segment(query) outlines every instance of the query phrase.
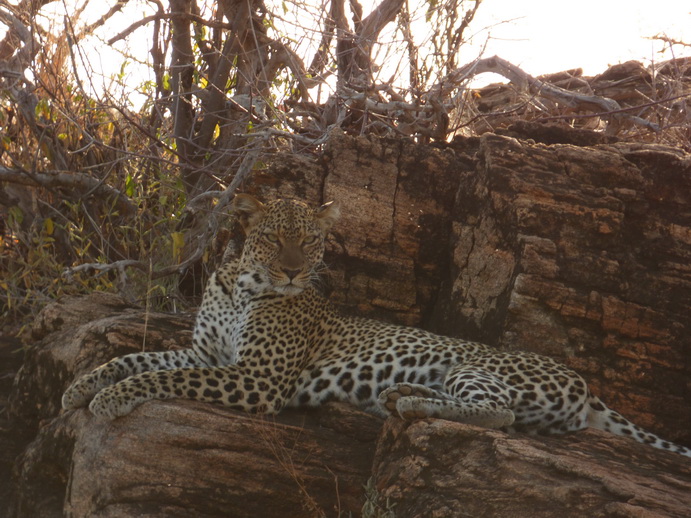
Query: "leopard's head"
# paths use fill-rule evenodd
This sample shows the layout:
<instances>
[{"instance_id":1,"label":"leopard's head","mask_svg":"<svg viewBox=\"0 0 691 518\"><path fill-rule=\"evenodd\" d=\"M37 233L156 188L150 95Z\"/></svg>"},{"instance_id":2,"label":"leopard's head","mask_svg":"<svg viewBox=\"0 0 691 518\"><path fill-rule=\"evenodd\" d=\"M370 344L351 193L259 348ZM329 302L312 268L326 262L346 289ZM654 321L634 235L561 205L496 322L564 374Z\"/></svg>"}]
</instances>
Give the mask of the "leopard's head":
<instances>
[{"instance_id":1,"label":"leopard's head","mask_svg":"<svg viewBox=\"0 0 691 518\"><path fill-rule=\"evenodd\" d=\"M322 264L325 238L329 230L339 217L340 212L337 203L329 203L317 208L311 208L303 202L289 199L283 199L263 204L253 197L245 194L237 194L234 200L234 209L247 235L240 263L240 269L258 275L275 292L286 295L296 295L308 287L317 274L319 268Z\"/></svg>"}]
</instances>

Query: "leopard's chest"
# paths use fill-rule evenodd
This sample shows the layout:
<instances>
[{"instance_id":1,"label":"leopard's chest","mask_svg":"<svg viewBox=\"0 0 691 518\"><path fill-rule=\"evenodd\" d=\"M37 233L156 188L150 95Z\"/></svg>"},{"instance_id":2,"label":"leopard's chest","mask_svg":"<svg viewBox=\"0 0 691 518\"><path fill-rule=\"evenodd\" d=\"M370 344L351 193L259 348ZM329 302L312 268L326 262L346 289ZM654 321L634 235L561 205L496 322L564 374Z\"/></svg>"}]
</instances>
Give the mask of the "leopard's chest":
<instances>
[{"instance_id":1,"label":"leopard's chest","mask_svg":"<svg viewBox=\"0 0 691 518\"><path fill-rule=\"evenodd\" d=\"M310 336L308 321L302 313L299 297L292 300L283 297L261 296L244 299L234 310L231 326L228 331L231 347L236 362L251 356L256 357L290 353L293 348L305 347L308 342Z\"/></svg>"}]
</instances>

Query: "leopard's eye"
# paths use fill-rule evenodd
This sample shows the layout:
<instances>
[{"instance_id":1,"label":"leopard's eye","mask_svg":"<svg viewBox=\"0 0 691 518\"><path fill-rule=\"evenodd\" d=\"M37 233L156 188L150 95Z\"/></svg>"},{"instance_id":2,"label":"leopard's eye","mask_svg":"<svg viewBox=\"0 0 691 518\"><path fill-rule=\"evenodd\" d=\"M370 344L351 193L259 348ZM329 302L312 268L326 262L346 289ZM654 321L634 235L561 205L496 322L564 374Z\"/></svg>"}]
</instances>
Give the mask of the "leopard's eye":
<instances>
[{"instance_id":1,"label":"leopard's eye","mask_svg":"<svg viewBox=\"0 0 691 518\"><path fill-rule=\"evenodd\" d=\"M269 243L276 244L280 241L277 235L272 233L266 233L263 235L265 240L269 242Z\"/></svg>"},{"instance_id":2,"label":"leopard's eye","mask_svg":"<svg viewBox=\"0 0 691 518\"><path fill-rule=\"evenodd\" d=\"M303 239L302 244L307 246L315 244L318 240L317 236L313 235L308 235Z\"/></svg>"}]
</instances>

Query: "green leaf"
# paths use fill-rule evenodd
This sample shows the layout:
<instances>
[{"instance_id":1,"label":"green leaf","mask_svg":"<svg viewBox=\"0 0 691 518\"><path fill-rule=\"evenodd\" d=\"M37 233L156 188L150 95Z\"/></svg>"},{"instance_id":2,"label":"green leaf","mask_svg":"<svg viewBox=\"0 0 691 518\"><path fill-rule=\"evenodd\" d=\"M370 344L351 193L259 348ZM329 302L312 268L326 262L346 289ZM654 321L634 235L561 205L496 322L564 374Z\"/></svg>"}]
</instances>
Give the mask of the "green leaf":
<instances>
[{"instance_id":1,"label":"green leaf","mask_svg":"<svg viewBox=\"0 0 691 518\"><path fill-rule=\"evenodd\" d=\"M19 206L11 206L9 210L10 221L16 224L21 225L24 219L24 215L23 212Z\"/></svg>"},{"instance_id":2,"label":"green leaf","mask_svg":"<svg viewBox=\"0 0 691 518\"><path fill-rule=\"evenodd\" d=\"M135 186L134 181L131 175L131 174L128 173L125 180L125 192L128 197L133 197L135 190Z\"/></svg>"},{"instance_id":3,"label":"green leaf","mask_svg":"<svg viewBox=\"0 0 691 518\"><path fill-rule=\"evenodd\" d=\"M50 236L53 234L54 230L54 224L51 218L45 218L43 224L44 222L44 229L47 235Z\"/></svg>"},{"instance_id":4,"label":"green leaf","mask_svg":"<svg viewBox=\"0 0 691 518\"><path fill-rule=\"evenodd\" d=\"M184 248L185 239L184 238L184 233L180 232L171 232L172 244L172 253L173 257L176 262L180 262L183 248Z\"/></svg>"},{"instance_id":5,"label":"green leaf","mask_svg":"<svg viewBox=\"0 0 691 518\"><path fill-rule=\"evenodd\" d=\"M50 109L49 102L45 99L40 99L37 104L35 108L35 115L40 118L41 117L50 120Z\"/></svg>"}]
</instances>

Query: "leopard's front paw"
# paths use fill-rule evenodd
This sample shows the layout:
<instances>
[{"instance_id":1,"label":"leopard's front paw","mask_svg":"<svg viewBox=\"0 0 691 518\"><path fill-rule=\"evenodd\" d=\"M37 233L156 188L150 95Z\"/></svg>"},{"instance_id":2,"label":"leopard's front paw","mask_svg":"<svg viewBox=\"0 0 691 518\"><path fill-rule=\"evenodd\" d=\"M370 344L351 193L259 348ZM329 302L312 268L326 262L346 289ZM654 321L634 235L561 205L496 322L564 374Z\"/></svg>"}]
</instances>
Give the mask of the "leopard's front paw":
<instances>
[{"instance_id":1,"label":"leopard's front paw","mask_svg":"<svg viewBox=\"0 0 691 518\"><path fill-rule=\"evenodd\" d=\"M62 397L62 408L66 410L80 408L86 406L89 402L100 389L98 377L91 373L81 377L71 384L64 393Z\"/></svg>"},{"instance_id":2,"label":"leopard's front paw","mask_svg":"<svg viewBox=\"0 0 691 518\"><path fill-rule=\"evenodd\" d=\"M105 388L97 393L89 405L89 410L96 416L102 418L111 420L128 414L135 408L145 400L121 388L122 382Z\"/></svg>"}]
</instances>

